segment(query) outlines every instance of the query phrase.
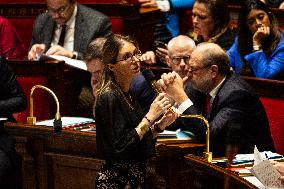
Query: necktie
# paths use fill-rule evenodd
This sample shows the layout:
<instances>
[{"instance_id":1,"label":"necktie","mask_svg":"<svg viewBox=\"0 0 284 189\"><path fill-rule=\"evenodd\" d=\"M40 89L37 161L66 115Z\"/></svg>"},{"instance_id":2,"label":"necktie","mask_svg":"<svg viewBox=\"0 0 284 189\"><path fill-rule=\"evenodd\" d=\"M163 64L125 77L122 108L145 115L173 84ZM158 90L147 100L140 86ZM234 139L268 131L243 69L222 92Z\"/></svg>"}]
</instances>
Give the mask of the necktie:
<instances>
[{"instance_id":1,"label":"necktie","mask_svg":"<svg viewBox=\"0 0 284 189\"><path fill-rule=\"evenodd\" d=\"M204 107L203 110L203 114L206 116L208 116L209 112L210 114L212 104L211 103L211 98L210 94L207 94L205 97Z\"/></svg>"},{"instance_id":2,"label":"necktie","mask_svg":"<svg viewBox=\"0 0 284 189\"><path fill-rule=\"evenodd\" d=\"M63 46L64 46L64 42L66 31L66 25L62 25L62 28L60 36L58 43L58 45Z\"/></svg>"}]
</instances>

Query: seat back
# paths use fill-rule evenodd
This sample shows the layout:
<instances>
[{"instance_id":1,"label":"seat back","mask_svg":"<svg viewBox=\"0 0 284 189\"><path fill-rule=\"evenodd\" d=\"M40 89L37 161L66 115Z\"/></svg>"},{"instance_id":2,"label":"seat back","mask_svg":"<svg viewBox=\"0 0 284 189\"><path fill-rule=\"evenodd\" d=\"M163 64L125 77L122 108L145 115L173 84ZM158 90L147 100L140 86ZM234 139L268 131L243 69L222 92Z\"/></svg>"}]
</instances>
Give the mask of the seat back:
<instances>
[{"instance_id":1,"label":"seat back","mask_svg":"<svg viewBox=\"0 0 284 189\"><path fill-rule=\"evenodd\" d=\"M24 77L17 77L17 80L21 86L26 96L28 101L28 105L25 111L19 113L15 113L14 116L17 122L24 123L28 122L27 121L27 117L30 116L30 111L29 113L30 107L30 94L31 88L35 85L42 85L47 86L48 82L47 78L43 76L34 76L28 77L30 76L26 76ZM34 116L36 117L37 121L39 120L43 120L50 119L51 115L50 114L50 101L52 100L45 91L40 90L36 90L34 91L33 100L33 108Z\"/></svg>"},{"instance_id":2,"label":"seat back","mask_svg":"<svg viewBox=\"0 0 284 189\"><path fill-rule=\"evenodd\" d=\"M256 78L254 77L244 77L246 76L242 77L253 87L256 92L260 97L260 99L264 107L268 117L270 128L271 133L276 150L276 152L280 154L284 154L284 134L283 136L284 130L284 81L273 80Z\"/></svg>"},{"instance_id":3,"label":"seat back","mask_svg":"<svg viewBox=\"0 0 284 189\"><path fill-rule=\"evenodd\" d=\"M269 121L271 133L274 143L277 153L282 154L284 154L284 99L275 99L267 97L260 97L261 101L265 108Z\"/></svg>"}]
</instances>

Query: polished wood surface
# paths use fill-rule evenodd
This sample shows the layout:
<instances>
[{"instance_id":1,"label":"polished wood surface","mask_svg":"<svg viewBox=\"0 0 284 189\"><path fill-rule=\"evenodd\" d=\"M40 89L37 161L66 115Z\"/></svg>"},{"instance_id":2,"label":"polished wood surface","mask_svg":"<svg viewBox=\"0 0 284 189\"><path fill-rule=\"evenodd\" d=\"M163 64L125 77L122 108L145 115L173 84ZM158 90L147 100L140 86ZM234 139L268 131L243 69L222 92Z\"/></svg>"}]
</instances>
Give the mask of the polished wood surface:
<instances>
[{"instance_id":1,"label":"polished wood surface","mask_svg":"<svg viewBox=\"0 0 284 189\"><path fill-rule=\"evenodd\" d=\"M284 99L284 81L275 80L265 79L253 77L243 76L243 79L250 84L259 96L262 97L262 96L271 98Z\"/></svg>"},{"instance_id":2,"label":"polished wood surface","mask_svg":"<svg viewBox=\"0 0 284 189\"><path fill-rule=\"evenodd\" d=\"M62 189L93 188L95 183L95 177L104 161L98 158L96 151L96 137L95 133L70 130L64 130L58 134L53 131L53 127L29 125L25 125L13 123L5 123L5 130L16 139L16 150L22 158L22 166L23 188L42 189L50 188L51 189ZM168 143L158 142L156 146L156 157L150 160L148 164L148 171L152 180L148 179L148 183L154 188L181 189L212 189L216 188L252 189L257 188L234 173L218 166L207 162L199 156L204 151L204 144L197 144L189 140L191 142L183 143Z\"/></svg>"},{"instance_id":3,"label":"polished wood surface","mask_svg":"<svg viewBox=\"0 0 284 189\"><path fill-rule=\"evenodd\" d=\"M220 188L227 189L256 189L257 187L240 177L235 173L205 161L201 158L193 155L186 155L185 160L186 168L184 169L185 179L181 182L185 182L185 188L198 189L222 189Z\"/></svg>"},{"instance_id":4,"label":"polished wood surface","mask_svg":"<svg viewBox=\"0 0 284 189\"><path fill-rule=\"evenodd\" d=\"M64 130L59 133L55 133L52 127L43 126L27 125L12 123L6 123L5 130L16 139L16 150L22 158L22 165L23 187L29 189L44 189L48 188L55 189L63 189L94 188L94 184L96 175L101 166L104 161L98 158L96 151L96 137L95 133L70 130ZM201 154L204 149L205 144L196 144L189 140L188 143L158 143L156 148L157 154L156 158L150 161L149 166L156 167L155 178L160 178L160 180L166 188L179 188L180 176L183 176L183 165L181 160L187 153ZM157 180L154 180L153 185L157 186Z\"/></svg>"}]
</instances>

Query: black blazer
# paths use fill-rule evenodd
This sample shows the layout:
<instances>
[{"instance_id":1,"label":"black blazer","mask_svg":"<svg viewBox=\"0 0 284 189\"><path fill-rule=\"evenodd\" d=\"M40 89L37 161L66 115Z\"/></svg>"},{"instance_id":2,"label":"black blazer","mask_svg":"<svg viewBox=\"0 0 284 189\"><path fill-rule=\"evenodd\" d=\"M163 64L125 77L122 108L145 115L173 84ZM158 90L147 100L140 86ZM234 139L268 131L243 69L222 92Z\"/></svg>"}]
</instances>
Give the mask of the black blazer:
<instances>
[{"instance_id":1,"label":"black blazer","mask_svg":"<svg viewBox=\"0 0 284 189\"><path fill-rule=\"evenodd\" d=\"M18 112L25 110L27 102L26 97L16 79L15 75L8 66L8 65L7 61L3 58L0 57L0 109L0 117L5 117L9 118L9 121L14 121L14 119L12 115L13 113Z\"/></svg>"},{"instance_id":2,"label":"black blazer","mask_svg":"<svg viewBox=\"0 0 284 189\"><path fill-rule=\"evenodd\" d=\"M219 90L213 102L211 112L208 117L211 132L211 149L216 156L224 156L227 143L228 144L234 144L239 146L239 150L238 153L253 153L254 144L256 145L260 151L267 150L275 151L271 135L267 116L263 106L258 97L249 85L238 76L233 73L229 74ZM194 105L186 110L183 114L202 114L203 106L205 99L205 95L193 89L190 84L186 87L186 91L190 99L193 101ZM205 125L200 121L186 119L182 120L183 127L191 131L195 134L197 139L203 142L205 141Z\"/></svg>"}]
</instances>

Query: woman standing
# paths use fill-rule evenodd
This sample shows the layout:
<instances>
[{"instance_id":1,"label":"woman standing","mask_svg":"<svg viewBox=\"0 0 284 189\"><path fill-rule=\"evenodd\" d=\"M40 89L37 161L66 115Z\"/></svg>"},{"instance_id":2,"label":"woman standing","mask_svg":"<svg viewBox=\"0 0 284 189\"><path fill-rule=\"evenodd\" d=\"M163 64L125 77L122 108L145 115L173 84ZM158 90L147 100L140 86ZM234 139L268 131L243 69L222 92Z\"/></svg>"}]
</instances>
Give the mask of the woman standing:
<instances>
[{"instance_id":1,"label":"woman standing","mask_svg":"<svg viewBox=\"0 0 284 189\"><path fill-rule=\"evenodd\" d=\"M260 78L284 80L284 35L278 28L276 19L269 9L266 4L259 0L248 0L242 5L239 16L238 24L239 30L239 34L235 41L235 42L228 52L230 59L230 64L236 73L246 75L253 75Z\"/></svg>"},{"instance_id":2,"label":"woman standing","mask_svg":"<svg viewBox=\"0 0 284 189\"><path fill-rule=\"evenodd\" d=\"M102 78L101 85L96 102L95 110L96 114L97 135L97 148L98 152L106 162L98 174L96 181L96 188L144 188L144 182L147 159L155 155L155 137L156 133L162 130L176 119L177 115L166 111L171 107L170 101L166 98L164 92L158 95L151 105L150 109L145 115L136 101L129 92L130 85L133 78L140 73L140 63L138 59L141 55L137 43L127 37L119 35L113 35L106 40L103 49L103 58L104 70ZM164 112L167 112L161 119L157 121Z\"/></svg>"}]
</instances>

